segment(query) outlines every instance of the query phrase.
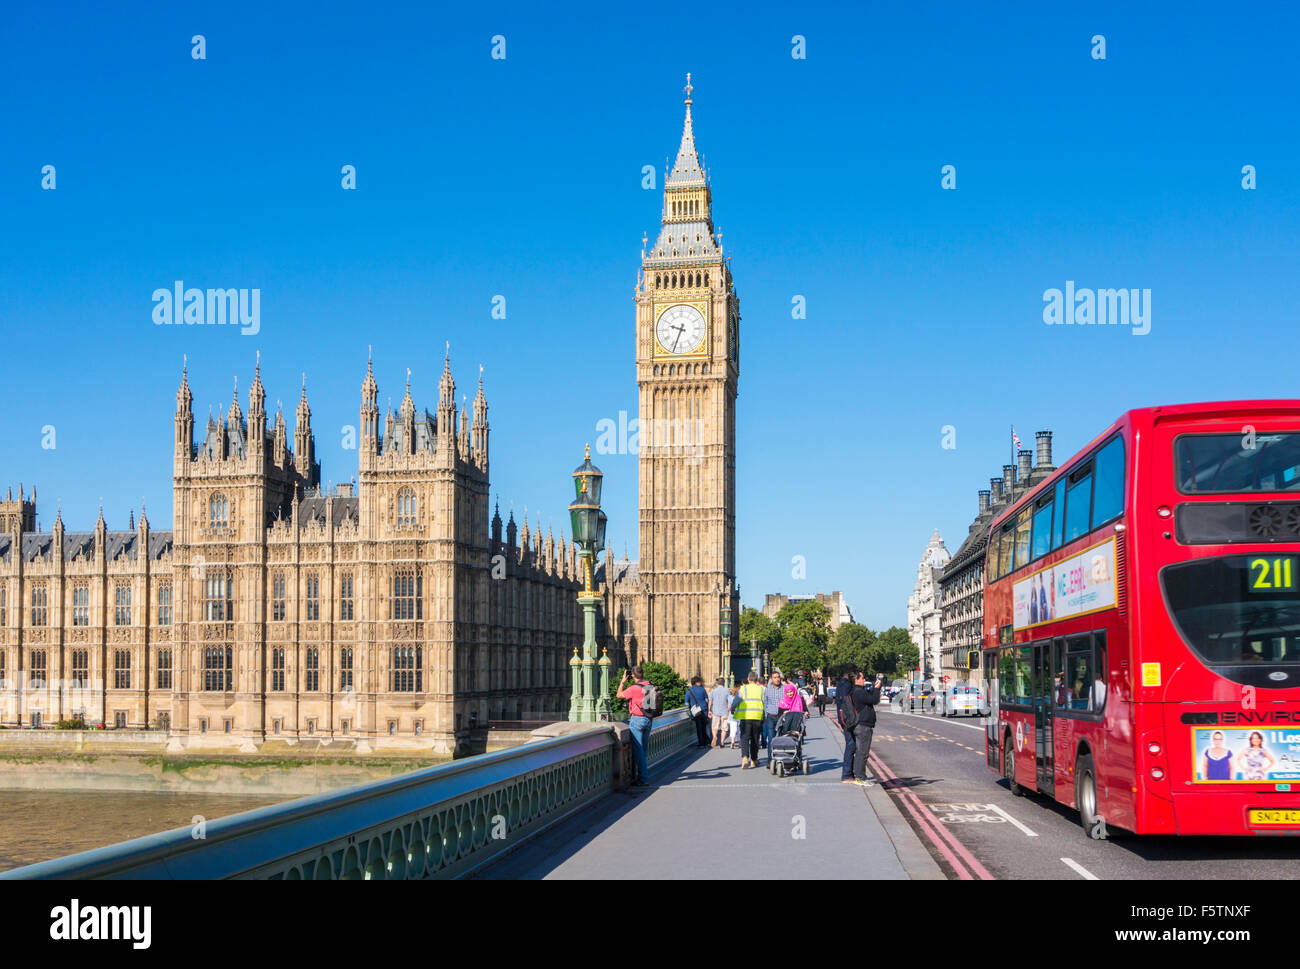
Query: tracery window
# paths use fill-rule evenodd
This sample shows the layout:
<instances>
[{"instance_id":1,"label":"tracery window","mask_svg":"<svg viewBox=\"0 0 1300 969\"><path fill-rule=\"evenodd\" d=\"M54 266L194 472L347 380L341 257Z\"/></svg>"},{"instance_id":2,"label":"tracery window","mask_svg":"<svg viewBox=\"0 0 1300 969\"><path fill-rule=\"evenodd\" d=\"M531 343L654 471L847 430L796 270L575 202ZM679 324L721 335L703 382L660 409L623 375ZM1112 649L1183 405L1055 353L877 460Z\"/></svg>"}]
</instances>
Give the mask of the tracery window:
<instances>
[{"instance_id":1,"label":"tracery window","mask_svg":"<svg viewBox=\"0 0 1300 969\"><path fill-rule=\"evenodd\" d=\"M204 582L204 620L211 622L233 621L233 579L228 575L209 575Z\"/></svg>"},{"instance_id":2,"label":"tracery window","mask_svg":"<svg viewBox=\"0 0 1300 969\"><path fill-rule=\"evenodd\" d=\"M399 527L410 527L416 525L417 509L417 501L413 490L409 488L404 488L399 491L397 501L397 523Z\"/></svg>"},{"instance_id":3,"label":"tracery window","mask_svg":"<svg viewBox=\"0 0 1300 969\"><path fill-rule=\"evenodd\" d=\"M393 647L390 674L390 692L422 692L422 646Z\"/></svg>"},{"instance_id":4,"label":"tracery window","mask_svg":"<svg viewBox=\"0 0 1300 969\"><path fill-rule=\"evenodd\" d=\"M227 498L221 494L213 494L209 502L209 527L215 529L229 528L229 504Z\"/></svg>"},{"instance_id":5,"label":"tracery window","mask_svg":"<svg viewBox=\"0 0 1300 969\"><path fill-rule=\"evenodd\" d=\"M204 648L203 690L213 692L229 692L232 687L233 677L232 672L233 652L231 646Z\"/></svg>"},{"instance_id":6,"label":"tracery window","mask_svg":"<svg viewBox=\"0 0 1300 969\"><path fill-rule=\"evenodd\" d=\"M422 619L422 576L415 570L399 570L393 578L392 618L396 620Z\"/></svg>"}]
</instances>

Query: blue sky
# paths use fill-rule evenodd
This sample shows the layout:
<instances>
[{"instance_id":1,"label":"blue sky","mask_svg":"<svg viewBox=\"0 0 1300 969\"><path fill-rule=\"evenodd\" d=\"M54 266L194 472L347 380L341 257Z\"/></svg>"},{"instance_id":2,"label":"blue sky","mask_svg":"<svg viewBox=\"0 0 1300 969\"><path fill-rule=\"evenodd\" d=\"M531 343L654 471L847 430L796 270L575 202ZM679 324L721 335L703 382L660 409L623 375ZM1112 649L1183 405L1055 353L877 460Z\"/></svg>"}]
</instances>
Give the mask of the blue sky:
<instances>
[{"instance_id":1,"label":"blue sky","mask_svg":"<svg viewBox=\"0 0 1300 969\"><path fill-rule=\"evenodd\" d=\"M917 561L934 526L956 550L976 509L976 493L1008 458L1010 424L1031 447L1035 430L1051 427L1062 460L1129 407L1189 400L1295 396L1300 149L1293 43L1300 16L1283 4L1235 10L1223 5L1096 5L1070 12L1040 4L804 7L790 4L639 6L401 5L216 3L111 8L85 3L12 8L0 52L5 151L0 152L0 318L10 354L0 448L5 483L38 485L44 529L59 498L69 528L90 527L102 496L110 529L146 500L155 528L169 525L171 415L184 352L200 422L239 385L243 408L257 350L269 399L292 411L305 370L324 478L340 482L356 472L340 428L356 424L368 345L372 345L381 398L400 399L408 366L417 406L433 409L446 340L459 390L471 396L480 363L491 408L493 492L560 529L572 470L600 420L636 411L633 296L643 231L654 237L662 194L641 189L641 166L662 167L680 140L684 73L693 72L697 140L712 175L715 219L731 252L743 318L738 433L738 558L742 598L841 589L862 622L902 625ZM190 285L260 288L262 331L154 326L150 294L180 278ZM1152 290L1152 331L1044 326L1042 293L1065 284ZM602 455L612 544L636 556L635 456ZM357 166L357 191L340 189L342 165ZM957 189L940 190L940 167L956 165ZM56 165L57 189L41 190L41 167ZM190 58L192 35L205 35L207 60ZM1241 167L1255 165L1259 187L1243 191ZM1090 57L1092 35L1106 36L1106 60ZM790 57L793 35L806 37L807 59ZM793 296L806 297L807 319L791 319ZM490 317L496 294L506 296L507 319ZM793 556L807 559L806 579L791 579ZM506 37L506 59L489 57L496 34ZM956 427L957 448L941 448L943 426ZM56 448L41 448L45 426L55 427Z\"/></svg>"}]
</instances>

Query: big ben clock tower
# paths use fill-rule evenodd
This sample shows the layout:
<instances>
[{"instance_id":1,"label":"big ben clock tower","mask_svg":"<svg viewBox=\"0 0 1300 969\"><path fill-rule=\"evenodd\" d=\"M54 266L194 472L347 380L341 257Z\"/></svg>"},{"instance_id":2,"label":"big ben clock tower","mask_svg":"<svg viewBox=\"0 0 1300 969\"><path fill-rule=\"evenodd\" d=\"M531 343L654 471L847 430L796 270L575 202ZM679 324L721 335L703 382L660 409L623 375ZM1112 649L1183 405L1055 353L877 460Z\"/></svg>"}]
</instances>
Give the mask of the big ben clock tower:
<instances>
[{"instance_id":1,"label":"big ben clock tower","mask_svg":"<svg viewBox=\"0 0 1300 969\"><path fill-rule=\"evenodd\" d=\"M735 413L739 367L739 309L730 271L712 220L710 187L696 151L691 112L691 83L687 74L684 130L674 166L666 178L661 230L652 248L644 253L636 297L636 351L640 417L639 483L640 501L639 564L641 587L638 622L646 645L641 658L670 663L681 675L722 675L723 644L720 631L725 609L729 611L733 642L738 625L739 599L735 575Z\"/></svg>"}]
</instances>

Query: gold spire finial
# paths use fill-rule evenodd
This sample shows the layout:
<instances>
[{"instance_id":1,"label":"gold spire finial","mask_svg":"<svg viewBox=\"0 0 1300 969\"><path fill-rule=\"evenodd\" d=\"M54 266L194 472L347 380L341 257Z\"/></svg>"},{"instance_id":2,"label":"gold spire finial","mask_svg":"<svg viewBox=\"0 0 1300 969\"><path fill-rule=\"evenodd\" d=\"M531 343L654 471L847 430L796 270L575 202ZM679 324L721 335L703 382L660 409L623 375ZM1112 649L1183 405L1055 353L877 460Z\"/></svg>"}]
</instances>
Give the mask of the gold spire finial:
<instances>
[{"instance_id":1,"label":"gold spire finial","mask_svg":"<svg viewBox=\"0 0 1300 969\"><path fill-rule=\"evenodd\" d=\"M585 456L586 460L590 460L590 445L589 443L585 445Z\"/></svg>"}]
</instances>

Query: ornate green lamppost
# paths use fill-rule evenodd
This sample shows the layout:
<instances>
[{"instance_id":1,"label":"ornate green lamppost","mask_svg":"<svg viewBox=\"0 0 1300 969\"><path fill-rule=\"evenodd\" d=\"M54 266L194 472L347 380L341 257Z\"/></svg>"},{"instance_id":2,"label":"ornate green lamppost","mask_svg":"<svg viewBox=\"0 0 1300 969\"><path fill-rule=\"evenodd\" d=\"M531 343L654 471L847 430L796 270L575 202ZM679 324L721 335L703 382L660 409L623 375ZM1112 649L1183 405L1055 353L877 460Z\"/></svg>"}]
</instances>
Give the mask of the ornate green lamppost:
<instances>
[{"instance_id":1,"label":"ornate green lamppost","mask_svg":"<svg viewBox=\"0 0 1300 969\"><path fill-rule=\"evenodd\" d=\"M731 665L731 654L730 650L731 634L731 611L729 605L723 605L721 612L720 632L722 641L723 673L727 687L733 686L733 675Z\"/></svg>"},{"instance_id":2,"label":"ornate green lamppost","mask_svg":"<svg viewBox=\"0 0 1300 969\"><path fill-rule=\"evenodd\" d=\"M578 596L584 617L584 635L583 654L580 663L576 654L570 662L575 681L569 719L578 722L592 722L609 719L608 687L610 661L604 656L600 661L601 681L599 695L595 685L596 657L596 617L601 598L595 587L594 576L596 554L604 547L607 517L600 507L603 473L590 461L590 446L586 445L585 462L573 472L575 499L569 506L573 536L578 548L583 587Z\"/></svg>"}]
</instances>

